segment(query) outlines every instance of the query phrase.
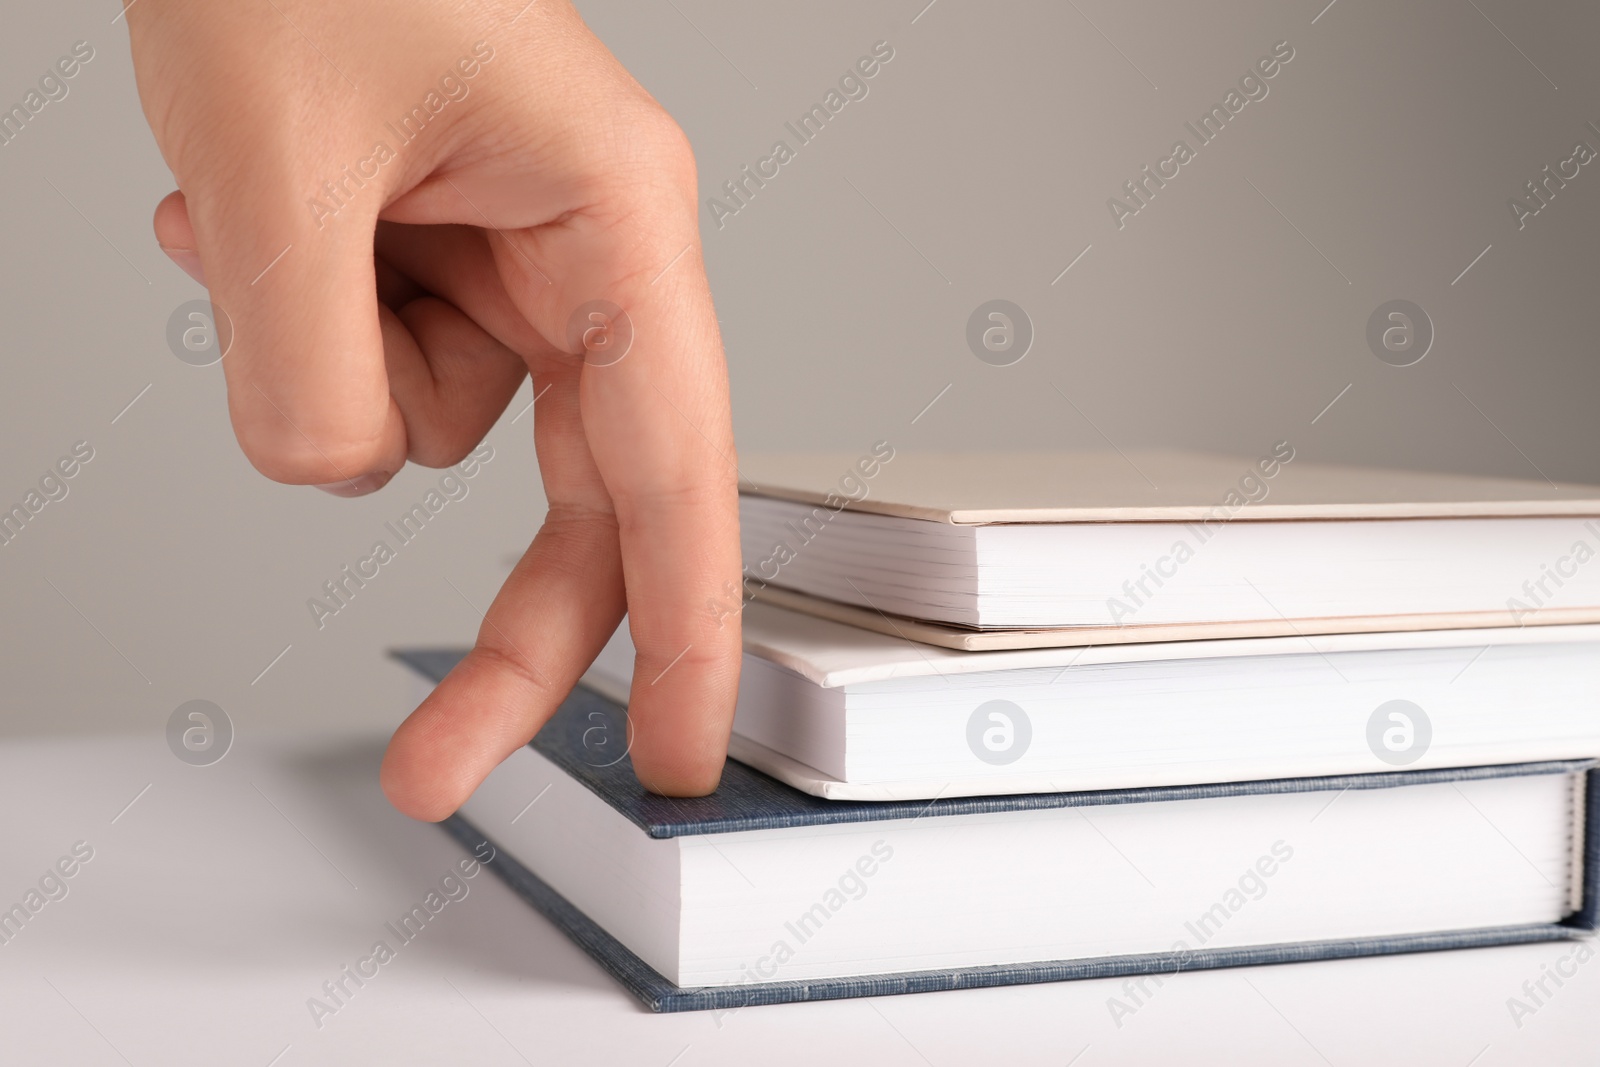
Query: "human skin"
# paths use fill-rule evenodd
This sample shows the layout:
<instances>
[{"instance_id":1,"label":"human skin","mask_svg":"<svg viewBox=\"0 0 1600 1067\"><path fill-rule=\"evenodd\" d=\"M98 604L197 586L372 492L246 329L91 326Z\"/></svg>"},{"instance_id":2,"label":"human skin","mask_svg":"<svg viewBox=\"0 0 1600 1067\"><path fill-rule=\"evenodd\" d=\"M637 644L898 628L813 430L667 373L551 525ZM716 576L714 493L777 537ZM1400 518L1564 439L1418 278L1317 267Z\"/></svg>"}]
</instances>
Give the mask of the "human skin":
<instances>
[{"instance_id":1,"label":"human skin","mask_svg":"<svg viewBox=\"0 0 1600 1067\"><path fill-rule=\"evenodd\" d=\"M449 467L479 443L529 373L535 394L533 429L548 515L488 611L472 651L394 733L380 774L394 806L417 819L441 820L547 720L626 613L638 653L628 716L633 766L645 787L674 796L714 790L725 758L740 664L739 621L704 608L740 580L736 471L725 363L700 249L694 159L683 133L562 0L395 3L391 0L136 0L126 11L142 107L179 188L155 209L156 240L231 319L235 338L223 362L232 427L247 458L268 478L354 496L380 488L406 462ZM633 340L623 359L597 358L608 335L590 334L590 352L568 319L594 300L610 301L631 319ZM433 92L447 101L406 144L389 129ZM343 177L384 141L393 153L359 188ZM324 187L343 180L337 201Z\"/></svg>"}]
</instances>

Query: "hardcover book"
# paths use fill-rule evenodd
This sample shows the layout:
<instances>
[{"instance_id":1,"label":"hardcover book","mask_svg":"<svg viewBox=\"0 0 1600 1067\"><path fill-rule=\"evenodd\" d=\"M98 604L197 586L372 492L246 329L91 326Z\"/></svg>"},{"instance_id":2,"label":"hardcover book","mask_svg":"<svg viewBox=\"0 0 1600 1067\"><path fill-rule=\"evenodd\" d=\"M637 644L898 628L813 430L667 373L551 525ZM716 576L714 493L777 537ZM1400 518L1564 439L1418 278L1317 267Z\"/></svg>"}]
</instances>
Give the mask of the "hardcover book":
<instances>
[{"instance_id":1,"label":"hardcover book","mask_svg":"<svg viewBox=\"0 0 1600 1067\"><path fill-rule=\"evenodd\" d=\"M1600 626L1585 625L1193 641L971 653L931 647L755 602L743 611L744 658L730 750L737 759L805 792L832 799L881 800L1168 786L1461 766L1588 757L1600 751L1600 718L1594 714L1592 693L1600 692ZM586 684L621 704L627 701L635 655L625 620L585 676Z\"/></svg>"},{"instance_id":2,"label":"hardcover book","mask_svg":"<svg viewBox=\"0 0 1600 1067\"><path fill-rule=\"evenodd\" d=\"M1184 970L1574 938L1594 929L1597 795L1589 761L1562 761L1211 785L882 803L837 802L810 796L732 760L712 797L679 800L647 794L636 783L626 752L627 712L598 693L580 686L536 738L497 768L446 827L512 887L653 1011L734 1010L748 1005L1126 975L1166 976ZM408 652L396 656L436 682L456 654ZM1426 826L1424 834L1395 834L1396 827Z\"/></svg>"},{"instance_id":3,"label":"hardcover book","mask_svg":"<svg viewBox=\"0 0 1600 1067\"><path fill-rule=\"evenodd\" d=\"M753 455L741 459L741 533L745 566L741 600L754 597L915 640L971 650L1121 642L1568 623L1600 621L1600 567L1586 566L1600 551L1600 487L1315 464L1282 441L1254 459L1169 452L938 454L901 453L883 441L863 456Z\"/></svg>"}]
</instances>

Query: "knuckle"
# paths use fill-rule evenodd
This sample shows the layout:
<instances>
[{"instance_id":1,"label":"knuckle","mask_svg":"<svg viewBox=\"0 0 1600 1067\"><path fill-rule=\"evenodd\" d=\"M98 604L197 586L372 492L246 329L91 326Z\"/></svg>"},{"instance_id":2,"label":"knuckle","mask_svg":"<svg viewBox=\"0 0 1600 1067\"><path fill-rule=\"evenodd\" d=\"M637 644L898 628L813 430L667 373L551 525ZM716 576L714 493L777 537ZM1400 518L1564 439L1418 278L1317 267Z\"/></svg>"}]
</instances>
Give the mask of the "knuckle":
<instances>
[{"instance_id":1,"label":"knuckle","mask_svg":"<svg viewBox=\"0 0 1600 1067\"><path fill-rule=\"evenodd\" d=\"M254 427L237 433L242 450L255 468L269 479L286 484L330 484L374 472L383 458L383 446L378 439L358 439L342 434L311 431L309 435L288 427L281 429Z\"/></svg>"},{"instance_id":2,"label":"knuckle","mask_svg":"<svg viewBox=\"0 0 1600 1067\"><path fill-rule=\"evenodd\" d=\"M651 122L646 134L647 148L652 162L677 186L687 185L692 188L697 184L697 167L691 142L681 127L673 118L662 109Z\"/></svg>"},{"instance_id":3,"label":"knuckle","mask_svg":"<svg viewBox=\"0 0 1600 1067\"><path fill-rule=\"evenodd\" d=\"M662 643L659 651L652 651L647 658L647 675L651 677L669 670L683 670L685 675L721 680L730 674L733 666L731 662L728 647L698 639L676 649L671 649L671 639ZM654 667L654 672L649 671L648 667Z\"/></svg>"},{"instance_id":4,"label":"knuckle","mask_svg":"<svg viewBox=\"0 0 1600 1067\"><path fill-rule=\"evenodd\" d=\"M664 477L647 486L620 486L613 494L618 521L624 534L647 534L662 523L688 516L699 523L703 529L726 533L722 528L730 519L737 521L737 484L718 470L697 478L684 477L675 479Z\"/></svg>"},{"instance_id":5,"label":"knuckle","mask_svg":"<svg viewBox=\"0 0 1600 1067\"><path fill-rule=\"evenodd\" d=\"M626 108L613 120L603 152L592 160L599 199L636 204L657 199L665 195L680 196L686 191L692 199L697 188L697 168L691 143L679 124L662 108L652 101L640 108Z\"/></svg>"},{"instance_id":6,"label":"knuckle","mask_svg":"<svg viewBox=\"0 0 1600 1067\"><path fill-rule=\"evenodd\" d=\"M509 675L537 699L543 699L555 696L548 678L539 668L514 648L497 628L486 623L480 632L473 655L483 658L488 667L498 673Z\"/></svg>"},{"instance_id":7,"label":"knuckle","mask_svg":"<svg viewBox=\"0 0 1600 1067\"><path fill-rule=\"evenodd\" d=\"M421 466L433 469L441 469L454 466L466 457L478 443L472 435L460 432L452 432L446 428L424 435L413 436L410 441L409 460Z\"/></svg>"},{"instance_id":8,"label":"knuckle","mask_svg":"<svg viewBox=\"0 0 1600 1067\"><path fill-rule=\"evenodd\" d=\"M552 572L573 580L589 579L610 567L619 553L618 524L614 514L602 508L577 508L568 505L558 508L552 507L540 528L538 537L552 549L546 558L546 564Z\"/></svg>"}]
</instances>

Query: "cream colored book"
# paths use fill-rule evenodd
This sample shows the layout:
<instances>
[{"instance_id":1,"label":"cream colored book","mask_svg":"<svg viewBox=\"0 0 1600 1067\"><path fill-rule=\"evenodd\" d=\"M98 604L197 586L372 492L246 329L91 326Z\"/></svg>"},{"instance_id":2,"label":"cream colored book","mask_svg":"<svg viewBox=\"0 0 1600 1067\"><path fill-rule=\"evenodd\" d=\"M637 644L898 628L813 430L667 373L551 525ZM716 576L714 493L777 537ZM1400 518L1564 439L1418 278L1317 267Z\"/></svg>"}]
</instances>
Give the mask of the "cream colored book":
<instances>
[{"instance_id":1,"label":"cream colored book","mask_svg":"<svg viewBox=\"0 0 1600 1067\"><path fill-rule=\"evenodd\" d=\"M744 655L730 754L804 792L835 800L890 801L944 797L1160 787L1587 758L1600 754L1600 720L1593 708L1600 681L1600 625L1553 626L1191 641L969 653L926 646L754 602L742 612ZM624 622L582 681L621 705L627 702L635 654Z\"/></svg>"},{"instance_id":2,"label":"cream colored book","mask_svg":"<svg viewBox=\"0 0 1600 1067\"><path fill-rule=\"evenodd\" d=\"M1254 459L1172 452L912 454L882 442L860 455L754 455L741 458L741 523L745 571L740 600L756 598L893 635L966 650L1590 622L1600 615L1600 487L1311 463L1284 441Z\"/></svg>"}]
</instances>

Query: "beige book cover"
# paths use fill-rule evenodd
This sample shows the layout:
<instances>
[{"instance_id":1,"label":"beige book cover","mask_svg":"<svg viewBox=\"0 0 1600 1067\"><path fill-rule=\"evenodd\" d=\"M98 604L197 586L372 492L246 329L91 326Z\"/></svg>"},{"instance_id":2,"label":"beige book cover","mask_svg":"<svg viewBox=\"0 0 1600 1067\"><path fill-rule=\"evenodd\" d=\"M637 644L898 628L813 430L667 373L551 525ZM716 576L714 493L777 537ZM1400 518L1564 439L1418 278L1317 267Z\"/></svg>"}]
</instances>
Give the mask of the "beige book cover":
<instances>
[{"instance_id":1,"label":"beige book cover","mask_svg":"<svg viewBox=\"0 0 1600 1067\"><path fill-rule=\"evenodd\" d=\"M1526 480L1314 463L1298 455L1289 443L1281 441L1254 458L1171 451L913 453L880 441L862 454L758 454L741 457L741 492L842 510L960 525L1020 523L1180 523L1600 517L1600 487ZM1350 633L1387 633L1600 622L1600 607L1544 607L1532 614L1503 610L1313 618L1276 616L1264 610L1259 618L1229 621L1076 626L980 630L899 615L809 595L773 584L763 584L756 596L759 600L906 640L971 651Z\"/></svg>"},{"instance_id":2,"label":"beige book cover","mask_svg":"<svg viewBox=\"0 0 1600 1067\"><path fill-rule=\"evenodd\" d=\"M915 453L881 442L861 454L755 454L740 456L742 492L837 508L843 501L850 510L958 524L1091 522L1184 522L1225 517L1234 521L1467 517L1600 516L1600 486L1552 484L1540 478L1514 479L1314 463L1298 456L1290 443L1281 441L1256 458L1173 451Z\"/></svg>"},{"instance_id":3,"label":"beige book cover","mask_svg":"<svg viewBox=\"0 0 1600 1067\"><path fill-rule=\"evenodd\" d=\"M1401 634L1414 632L1533 626L1542 627L1600 622L1600 608L1545 608L1526 616L1510 611L1496 611L1294 619L1271 617L1240 621L1018 629L977 630L896 615L821 598L769 584L754 595L754 600L908 641L971 652L1029 649L1113 646L1129 644L1261 638L1309 638L1316 635L1361 634Z\"/></svg>"}]
</instances>

